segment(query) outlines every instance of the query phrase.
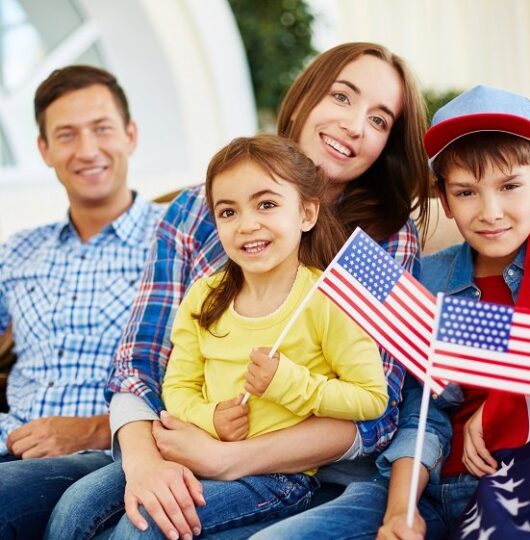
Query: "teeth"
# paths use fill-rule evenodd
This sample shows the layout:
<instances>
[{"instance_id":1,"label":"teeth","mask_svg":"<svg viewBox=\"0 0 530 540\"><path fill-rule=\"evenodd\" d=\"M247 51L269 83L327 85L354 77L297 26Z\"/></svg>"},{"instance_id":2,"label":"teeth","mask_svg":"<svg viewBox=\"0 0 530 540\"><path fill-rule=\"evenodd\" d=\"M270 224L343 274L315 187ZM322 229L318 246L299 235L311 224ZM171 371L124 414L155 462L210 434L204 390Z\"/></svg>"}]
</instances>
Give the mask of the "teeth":
<instances>
[{"instance_id":1,"label":"teeth","mask_svg":"<svg viewBox=\"0 0 530 540\"><path fill-rule=\"evenodd\" d=\"M94 167L86 168L79 170L78 169L78 174L89 175L95 175L100 174L104 171L104 167L100 166L101 167Z\"/></svg>"},{"instance_id":2,"label":"teeth","mask_svg":"<svg viewBox=\"0 0 530 540\"><path fill-rule=\"evenodd\" d=\"M353 155L352 154L351 150L346 147L330 137L324 136L323 139L324 143L330 146L339 152L347 157L351 157Z\"/></svg>"},{"instance_id":3,"label":"teeth","mask_svg":"<svg viewBox=\"0 0 530 540\"><path fill-rule=\"evenodd\" d=\"M264 241L256 241L254 242L248 243L243 245L243 248L246 252L251 253L256 253L262 250L266 247L268 243Z\"/></svg>"}]
</instances>

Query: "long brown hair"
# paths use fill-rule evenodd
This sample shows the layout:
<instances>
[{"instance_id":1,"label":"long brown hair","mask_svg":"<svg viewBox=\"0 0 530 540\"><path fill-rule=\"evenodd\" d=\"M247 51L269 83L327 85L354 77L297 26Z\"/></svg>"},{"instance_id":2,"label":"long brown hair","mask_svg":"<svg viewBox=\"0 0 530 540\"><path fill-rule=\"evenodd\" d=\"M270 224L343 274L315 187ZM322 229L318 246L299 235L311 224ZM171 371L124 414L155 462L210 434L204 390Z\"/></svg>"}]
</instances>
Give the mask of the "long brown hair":
<instances>
[{"instance_id":1,"label":"long brown hair","mask_svg":"<svg viewBox=\"0 0 530 540\"><path fill-rule=\"evenodd\" d=\"M213 215L212 186L217 176L246 161L252 162L268 173L273 181L283 180L293 184L300 195L300 204L311 201L320 201L319 216L312 230L302 233L299 251L299 260L303 265L324 269L331 261L346 239L345 231L327 203L325 193L328 187L327 177L322 169L314 164L298 147L292 140L272 135L260 135L253 137L243 137L235 139L216 154L210 162L206 177L206 200ZM223 277L210 291L197 317L201 327L208 329L220 318L240 291L243 284L243 275L239 266L229 259L223 270Z\"/></svg>"},{"instance_id":2,"label":"long brown hair","mask_svg":"<svg viewBox=\"0 0 530 540\"><path fill-rule=\"evenodd\" d=\"M349 64L363 55L370 55L385 61L397 71L403 83L403 105L401 113L394 124L384 150L369 170L347 184L343 195L337 205L336 215L349 233L359 225L377 240L383 240L396 232L405 224L411 213L415 210L419 226L423 226L428 222L429 210L430 180L426 157L422 142L426 126L425 104L414 76L403 59L389 51L386 47L372 43L346 43L333 48L319 55L300 75L288 91L281 105L278 120L278 134L295 140L299 139L301 131L310 113L329 91L341 71Z\"/></svg>"}]
</instances>

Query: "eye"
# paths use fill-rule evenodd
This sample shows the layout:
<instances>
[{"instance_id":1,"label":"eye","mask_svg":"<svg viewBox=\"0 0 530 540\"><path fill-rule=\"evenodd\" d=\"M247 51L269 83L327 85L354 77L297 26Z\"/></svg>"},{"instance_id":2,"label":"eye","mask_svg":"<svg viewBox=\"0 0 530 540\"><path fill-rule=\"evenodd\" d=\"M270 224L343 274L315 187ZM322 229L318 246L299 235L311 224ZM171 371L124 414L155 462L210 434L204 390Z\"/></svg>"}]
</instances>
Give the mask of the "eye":
<instances>
[{"instance_id":1,"label":"eye","mask_svg":"<svg viewBox=\"0 0 530 540\"><path fill-rule=\"evenodd\" d=\"M235 213L233 209L229 208L225 208L225 209L220 210L217 215L218 218L222 219L226 219L232 217Z\"/></svg>"},{"instance_id":2,"label":"eye","mask_svg":"<svg viewBox=\"0 0 530 540\"><path fill-rule=\"evenodd\" d=\"M465 198L473 195L473 192L470 190L462 190L454 193L454 196L461 198Z\"/></svg>"},{"instance_id":3,"label":"eye","mask_svg":"<svg viewBox=\"0 0 530 540\"><path fill-rule=\"evenodd\" d=\"M350 103L350 101L347 95L341 92L332 92L332 97L337 101L341 103L348 104Z\"/></svg>"},{"instance_id":4,"label":"eye","mask_svg":"<svg viewBox=\"0 0 530 540\"><path fill-rule=\"evenodd\" d=\"M109 132L112 131L112 126L108 125L98 125L95 130L97 134L104 134Z\"/></svg>"},{"instance_id":5,"label":"eye","mask_svg":"<svg viewBox=\"0 0 530 540\"><path fill-rule=\"evenodd\" d=\"M510 183L512 184L506 184L500 188L504 191L511 191L516 189L521 186L518 184Z\"/></svg>"},{"instance_id":6,"label":"eye","mask_svg":"<svg viewBox=\"0 0 530 540\"><path fill-rule=\"evenodd\" d=\"M370 116L370 121L379 129L385 130L389 127L387 122L383 117L379 116Z\"/></svg>"},{"instance_id":7,"label":"eye","mask_svg":"<svg viewBox=\"0 0 530 540\"><path fill-rule=\"evenodd\" d=\"M69 131L65 131L63 132L59 132L56 136L57 139L62 142L66 142L72 140L74 136L74 133Z\"/></svg>"},{"instance_id":8,"label":"eye","mask_svg":"<svg viewBox=\"0 0 530 540\"><path fill-rule=\"evenodd\" d=\"M277 207L277 205L275 202L271 201L262 201L258 204L258 208L261 209L266 210L271 209Z\"/></svg>"}]
</instances>

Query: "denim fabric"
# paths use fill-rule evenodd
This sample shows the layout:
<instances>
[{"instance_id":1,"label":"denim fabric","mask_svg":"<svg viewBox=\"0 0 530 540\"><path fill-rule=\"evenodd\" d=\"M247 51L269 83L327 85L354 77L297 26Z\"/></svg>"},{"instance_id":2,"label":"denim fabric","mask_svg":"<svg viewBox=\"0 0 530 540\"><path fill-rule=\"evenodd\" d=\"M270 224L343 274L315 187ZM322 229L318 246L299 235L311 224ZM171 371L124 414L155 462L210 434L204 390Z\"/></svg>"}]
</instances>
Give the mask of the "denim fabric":
<instances>
[{"instance_id":1,"label":"denim fabric","mask_svg":"<svg viewBox=\"0 0 530 540\"><path fill-rule=\"evenodd\" d=\"M197 507L197 512L202 525L202 531L207 534L256 522L285 517L304 510L308 507L313 493L318 488L318 482L314 477L303 474L272 474L244 477L236 481L227 482L203 480L203 494L207 504L203 507ZM135 528L125 515L115 529L111 539L145 540L164 539L164 535L148 516L149 530L142 532Z\"/></svg>"},{"instance_id":2,"label":"denim fabric","mask_svg":"<svg viewBox=\"0 0 530 540\"><path fill-rule=\"evenodd\" d=\"M252 537L252 540L276 540L280 539L305 540L312 538L335 540L374 540L385 513L388 490L388 480L379 474L370 481L351 483L341 496L327 503L263 529ZM450 527L455 526L457 518L462 512L475 490L477 481L468 475L461 477L455 477L436 485L430 483L419 504L420 512L426 522L427 528L426 538L430 540L446 540Z\"/></svg>"},{"instance_id":3,"label":"denim fabric","mask_svg":"<svg viewBox=\"0 0 530 540\"><path fill-rule=\"evenodd\" d=\"M125 477L120 462L111 462L110 464L95 471L81 479L67 489L53 510L43 540L88 540L117 523L124 513L124 501Z\"/></svg>"},{"instance_id":4,"label":"denim fabric","mask_svg":"<svg viewBox=\"0 0 530 540\"><path fill-rule=\"evenodd\" d=\"M103 452L89 452L60 457L25 460L13 460L12 456L5 456L0 463L0 498L3 502L0 506L0 536L1 540L22 539L37 539L42 537L51 512L64 491L75 482L84 476L108 464L112 459Z\"/></svg>"}]
</instances>

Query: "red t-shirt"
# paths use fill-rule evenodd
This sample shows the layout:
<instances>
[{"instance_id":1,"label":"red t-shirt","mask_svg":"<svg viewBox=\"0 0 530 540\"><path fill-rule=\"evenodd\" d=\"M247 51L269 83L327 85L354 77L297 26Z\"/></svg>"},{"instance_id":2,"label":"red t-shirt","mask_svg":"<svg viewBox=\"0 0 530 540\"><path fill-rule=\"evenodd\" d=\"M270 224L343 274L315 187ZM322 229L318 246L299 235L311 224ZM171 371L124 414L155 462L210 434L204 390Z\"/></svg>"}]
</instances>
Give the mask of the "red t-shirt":
<instances>
[{"instance_id":1,"label":"red t-shirt","mask_svg":"<svg viewBox=\"0 0 530 540\"><path fill-rule=\"evenodd\" d=\"M450 454L442 469L442 476L451 476L468 472L462 462L463 452L463 429L465 424L487 398L491 391L482 388L466 387L463 386L464 399L463 403L451 418L453 431ZM513 305L513 301L511 293L502 276L489 276L481 278L475 278L475 283L481 291L481 301L498 303L508 305ZM486 446L490 449L486 439Z\"/></svg>"}]
</instances>

